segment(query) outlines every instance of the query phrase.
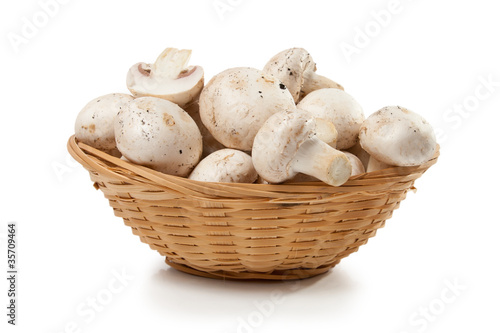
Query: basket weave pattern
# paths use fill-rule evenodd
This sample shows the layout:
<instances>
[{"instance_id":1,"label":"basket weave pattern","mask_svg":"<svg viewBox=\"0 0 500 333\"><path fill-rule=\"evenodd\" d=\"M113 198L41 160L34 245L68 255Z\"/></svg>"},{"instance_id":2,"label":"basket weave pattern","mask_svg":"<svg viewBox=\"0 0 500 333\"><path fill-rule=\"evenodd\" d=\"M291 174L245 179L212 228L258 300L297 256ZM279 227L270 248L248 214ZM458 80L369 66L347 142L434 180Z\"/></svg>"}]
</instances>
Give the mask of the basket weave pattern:
<instances>
[{"instance_id":1,"label":"basket weave pattern","mask_svg":"<svg viewBox=\"0 0 500 333\"><path fill-rule=\"evenodd\" d=\"M283 184L277 185L205 183L168 175L118 159L77 141L73 135L68 142L68 149L72 156L88 170L95 187L103 192L117 216L122 218L127 226L145 243L165 257L168 264L184 272L212 278L251 279L295 279L311 277L327 271L368 241L392 214L420 176L437 161L439 150L431 161L416 167L396 167L352 177L342 187L332 187L322 183Z\"/></svg>"}]
</instances>

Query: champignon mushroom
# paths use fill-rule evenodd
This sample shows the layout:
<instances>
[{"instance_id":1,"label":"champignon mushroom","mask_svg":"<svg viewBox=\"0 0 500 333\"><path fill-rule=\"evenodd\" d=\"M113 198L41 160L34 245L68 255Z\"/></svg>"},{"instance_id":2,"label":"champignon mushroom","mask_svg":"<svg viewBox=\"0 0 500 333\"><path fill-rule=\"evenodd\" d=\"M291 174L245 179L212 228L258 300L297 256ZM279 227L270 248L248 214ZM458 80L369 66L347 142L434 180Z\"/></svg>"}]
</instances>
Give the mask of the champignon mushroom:
<instances>
[{"instance_id":1,"label":"champignon mushroom","mask_svg":"<svg viewBox=\"0 0 500 333\"><path fill-rule=\"evenodd\" d=\"M365 169L361 161L354 155L346 151L342 151L350 161L352 167L351 176L355 176L360 174L365 173ZM288 180L284 183L292 183L311 182L315 182L319 181L318 179L312 176L301 173L299 173L289 180Z\"/></svg>"},{"instance_id":2,"label":"champignon mushroom","mask_svg":"<svg viewBox=\"0 0 500 333\"><path fill-rule=\"evenodd\" d=\"M75 137L79 141L116 156L116 147L114 131L114 121L117 114L126 104L134 99L131 95L116 93L112 93L96 98L89 102L78 114L75 124Z\"/></svg>"},{"instance_id":3,"label":"champignon mushroom","mask_svg":"<svg viewBox=\"0 0 500 333\"><path fill-rule=\"evenodd\" d=\"M323 119L316 118L316 127L315 131L317 138L334 148L336 147L336 145L338 134L335 127L332 122L327 121ZM320 181L318 179L312 176L301 173L297 173L295 176L285 182L286 183L314 182ZM297 110L300 112L307 112L302 110Z\"/></svg>"},{"instance_id":4,"label":"champignon mushroom","mask_svg":"<svg viewBox=\"0 0 500 333\"><path fill-rule=\"evenodd\" d=\"M338 132L337 149L345 150L355 145L358 139L359 130L365 118L362 107L351 95L342 90L331 88L327 88L314 91L305 97L296 107L309 112L318 118L322 118L327 120L333 122Z\"/></svg>"},{"instance_id":5,"label":"champignon mushroom","mask_svg":"<svg viewBox=\"0 0 500 333\"><path fill-rule=\"evenodd\" d=\"M272 184L264 179L259 175L257 179L254 183L259 184L268 185Z\"/></svg>"},{"instance_id":6,"label":"champignon mushroom","mask_svg":"<svg viewBox=\"0 0 500 333\"><path fill-rule=\"evenodd\" d=\"M355 176L360 174L365 173L365 168L361 160L355 155L349 152L345 151L342 152L347 156L352 166L352 169L351 176Z\"/></svg>"},{"instance_id":7,"label":"champignon mushroom","mask_svg":"<svg viewBox=\"0 0 500 333\"><path fill-rule=\"evenodd\" d=\"M138 63L130 68L127 77L127 87L135 97L141 97L148 96L166 99L183 107L192 101L198 96L202 89L204 84L204 72L202 66L187 66L191 55L191 50L180 50L173 48L166 48L160 55L154 64Z\"/></svg>"},{"instance_id":8,"label":"champignon mushroom","mask_svg":"<svg viewBox=\"0 0 500 333\"><path fill-rule=\"evenodd\" d=\"M365 171L370 172L371 172L380 170L392 167L391 165L387 164L376 159L372 156L370 156L368 163L367 170Z\"/></svg>"},{"instance_id":9,"label":"champignon mushroom","mask_svg":"<svg viewBox=\"0 0 500 333\"><path fill-rule=\"evenodd\" d=\"M119 112L115 120L115 131L117 147L126 159L133 163L143 165L164 173L184 177L188 175L199 161L202 153L202 138L200 132L193 119L182 109L177 105L169 101L153 97L142 97L134 100Z\"/></svg>"},{"instance_id":10,"label":"champignon mushroom","mask_svg":"<svg viewBox=\"0 0 500 333\"><path fill-rule=\"evenodd\" d=\"M266 119L278 111L295 108L294 100L285 85L275 78L259 70L252 68L232 68L216 75L204 88L200 97L200 114L202 122L212 134L215 139L227 147L247 151L251 150L255 135Z\"/></svg>"},{"instance_id":11,"label":"champignon mushroom","mask_svg":"<svg viewBox=\"0 0 500 333\"><path fill-rule=\"evenodd\" d=\"M301 98L313 91L323 88L331 88L344 89L341 85L327 78L316 73L316 64L309 53L304 48L292 48L280 52L270 59L263 69L264 72L273 76L278 79L288 88L296 103Z\"/></svg>"},{"instance_id":12,"label":"champignon mushroom","mask_svg":"<svg viewBox=\"0 0 500 333\"><path fill-rule=\"evenodd\" d=\"M318 118L316 118L316 134L318 138L328 144L334 148L336 148L336 146L338 138L338 132L336 129L335 125L331 122L324 119ZM306 112L307 111L299 110L302 112Z\"/></svg>"},{"instance_id":13,"label":"champignon mushroom","mask_svg":"<svg viewBox=\"0 0 500 333\"><path fill-rule=\"evenodd\" d=\"M360 145L372 156L379 161L389 165L402 166L412 166L419 165L431 159L434 154L437 147L435 134L431 125L421 116L405 108L397 106L387 106L369 116L363 124L360 130Z\"/></svg>"},{"instance_id":14,"label":"champignon mushroom","mask_svg":"<svg viewBox=\"0 0 500 333\"><path fill-rule=\"evenodd\" d=\"M251 156L241 151L232 149L222 149L211 154L202 160L198 164L190 175L189 179L208 182L242 183L252 183L256 181L258 177L258 175L253 165Z\"/></svg>"},{"instance_id":15,"label":"champignon mushroom","mask_svg":"<svg viewBox=\"0 0 500 333\"><path fill-rule=\"evenodd\" d=\"M370 156L361 146L358 139L356 144L347 150L349 152L357 157L362 163L366 171L368 166Z\"/></svg>"},{"instance_id":16,"label":"champignon mushroom","mask_svg":"<svg viewBox=\"0 0 500 333\"><path fill-rule=\"evenodd\" d=\"M202 158L206 157L214 152L225 148L225 146L218 142L213 136L203 123L200 116L199 109L199 101L195 100L184 108L184 109L193 119L198 126L202 136L203 142L203 151Z\"/></svg>"},{"instance_id":17,"label":"champignon mushroom","mask_svg":"<svg viewBox=\"0 0 500 333\"><path fill-rule=\"evenodd\" d=\"M253 163L259 175L267 181L273 183L278 183L288 180L300 172L314 177L330 185L339 186L345 183L351 175L352 167L346 155L320 140L315 134L316 120L310 114L296 110L287 110L275 114L266 121L255 137L252 153Z\"/></svg>"}]
</instances>

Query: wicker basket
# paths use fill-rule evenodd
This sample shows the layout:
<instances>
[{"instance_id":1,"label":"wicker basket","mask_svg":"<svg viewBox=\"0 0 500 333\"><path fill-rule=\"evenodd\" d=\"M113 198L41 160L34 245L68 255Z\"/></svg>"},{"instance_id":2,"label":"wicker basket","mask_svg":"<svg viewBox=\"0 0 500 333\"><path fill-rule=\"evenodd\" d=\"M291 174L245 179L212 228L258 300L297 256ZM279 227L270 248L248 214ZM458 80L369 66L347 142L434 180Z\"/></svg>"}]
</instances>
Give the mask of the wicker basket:
<instances>
[{"instance_id":1,"label":"wicker basket","mask_svg":"<svg viewBox=\"0 0 500 333\"><path fill-rule=\"evenodd\" d=\"M210 278L287 280L311 277L327 271L368 241L385 222L410 190L414 189L413 184L429 167L436 163L439 153L439 148L433 159L418 167L396 167L351 177L347 183L340 187L333 187L319 182L284 185L205 183L168 175L124 161L81 143L72 136L67 145L71 155L88 170L95 187L103 192L117 216L122 217L124 221L141 240L166 258L166 263L181 271Z\"/></svg>"}]
</instances>

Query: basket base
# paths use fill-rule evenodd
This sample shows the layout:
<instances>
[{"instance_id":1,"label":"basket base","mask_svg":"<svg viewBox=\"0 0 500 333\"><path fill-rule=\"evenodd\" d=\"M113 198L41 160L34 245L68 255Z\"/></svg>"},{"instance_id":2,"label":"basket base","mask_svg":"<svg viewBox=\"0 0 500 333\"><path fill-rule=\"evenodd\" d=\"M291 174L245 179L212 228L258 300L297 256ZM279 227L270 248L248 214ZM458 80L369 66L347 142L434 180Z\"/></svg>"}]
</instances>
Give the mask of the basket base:
<instances>
[{"instance_id":1,"label":"basket base","mask_svg":"<svg viewBox=\"0 0 500 333\"><path fill-rule=\"evenodd\" d=\"M164 261L171 267L179 271L193 275L214 279L233 280L273 280L277 281L294 280L305 279L324 274L340 262L339 259L331 264L312 269L295 269L274 271L269 273L245 272L229 272L225 271L207 272L195 269L185 265L172 262L168 258Z\"/></svg>"}]
</instances>

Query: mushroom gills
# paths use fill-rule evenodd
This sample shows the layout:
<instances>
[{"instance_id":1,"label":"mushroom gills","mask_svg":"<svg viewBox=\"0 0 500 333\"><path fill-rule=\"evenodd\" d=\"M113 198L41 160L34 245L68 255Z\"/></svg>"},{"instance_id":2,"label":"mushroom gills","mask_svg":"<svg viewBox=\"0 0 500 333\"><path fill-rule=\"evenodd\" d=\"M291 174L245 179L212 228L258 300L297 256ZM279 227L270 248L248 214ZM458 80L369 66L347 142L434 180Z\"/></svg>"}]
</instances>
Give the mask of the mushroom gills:
<instances>
[{"instance_id":1,"label":"mushroom gills","mask_svg":"<svg viewBox=\"0 0 500 333\"><path fill-rule=\"evenodd\" d=\"M202 66L188 66L191 54L191 50L180 50L173 48L167 48L158 57L154 64L138 63L131 67L127 75L127 86L131 93L136 97L148 97L146 96L161 98L177 104L183 107L190 103L198 97L204 85L204 72Z\"/></svg>"}]
</instances>

